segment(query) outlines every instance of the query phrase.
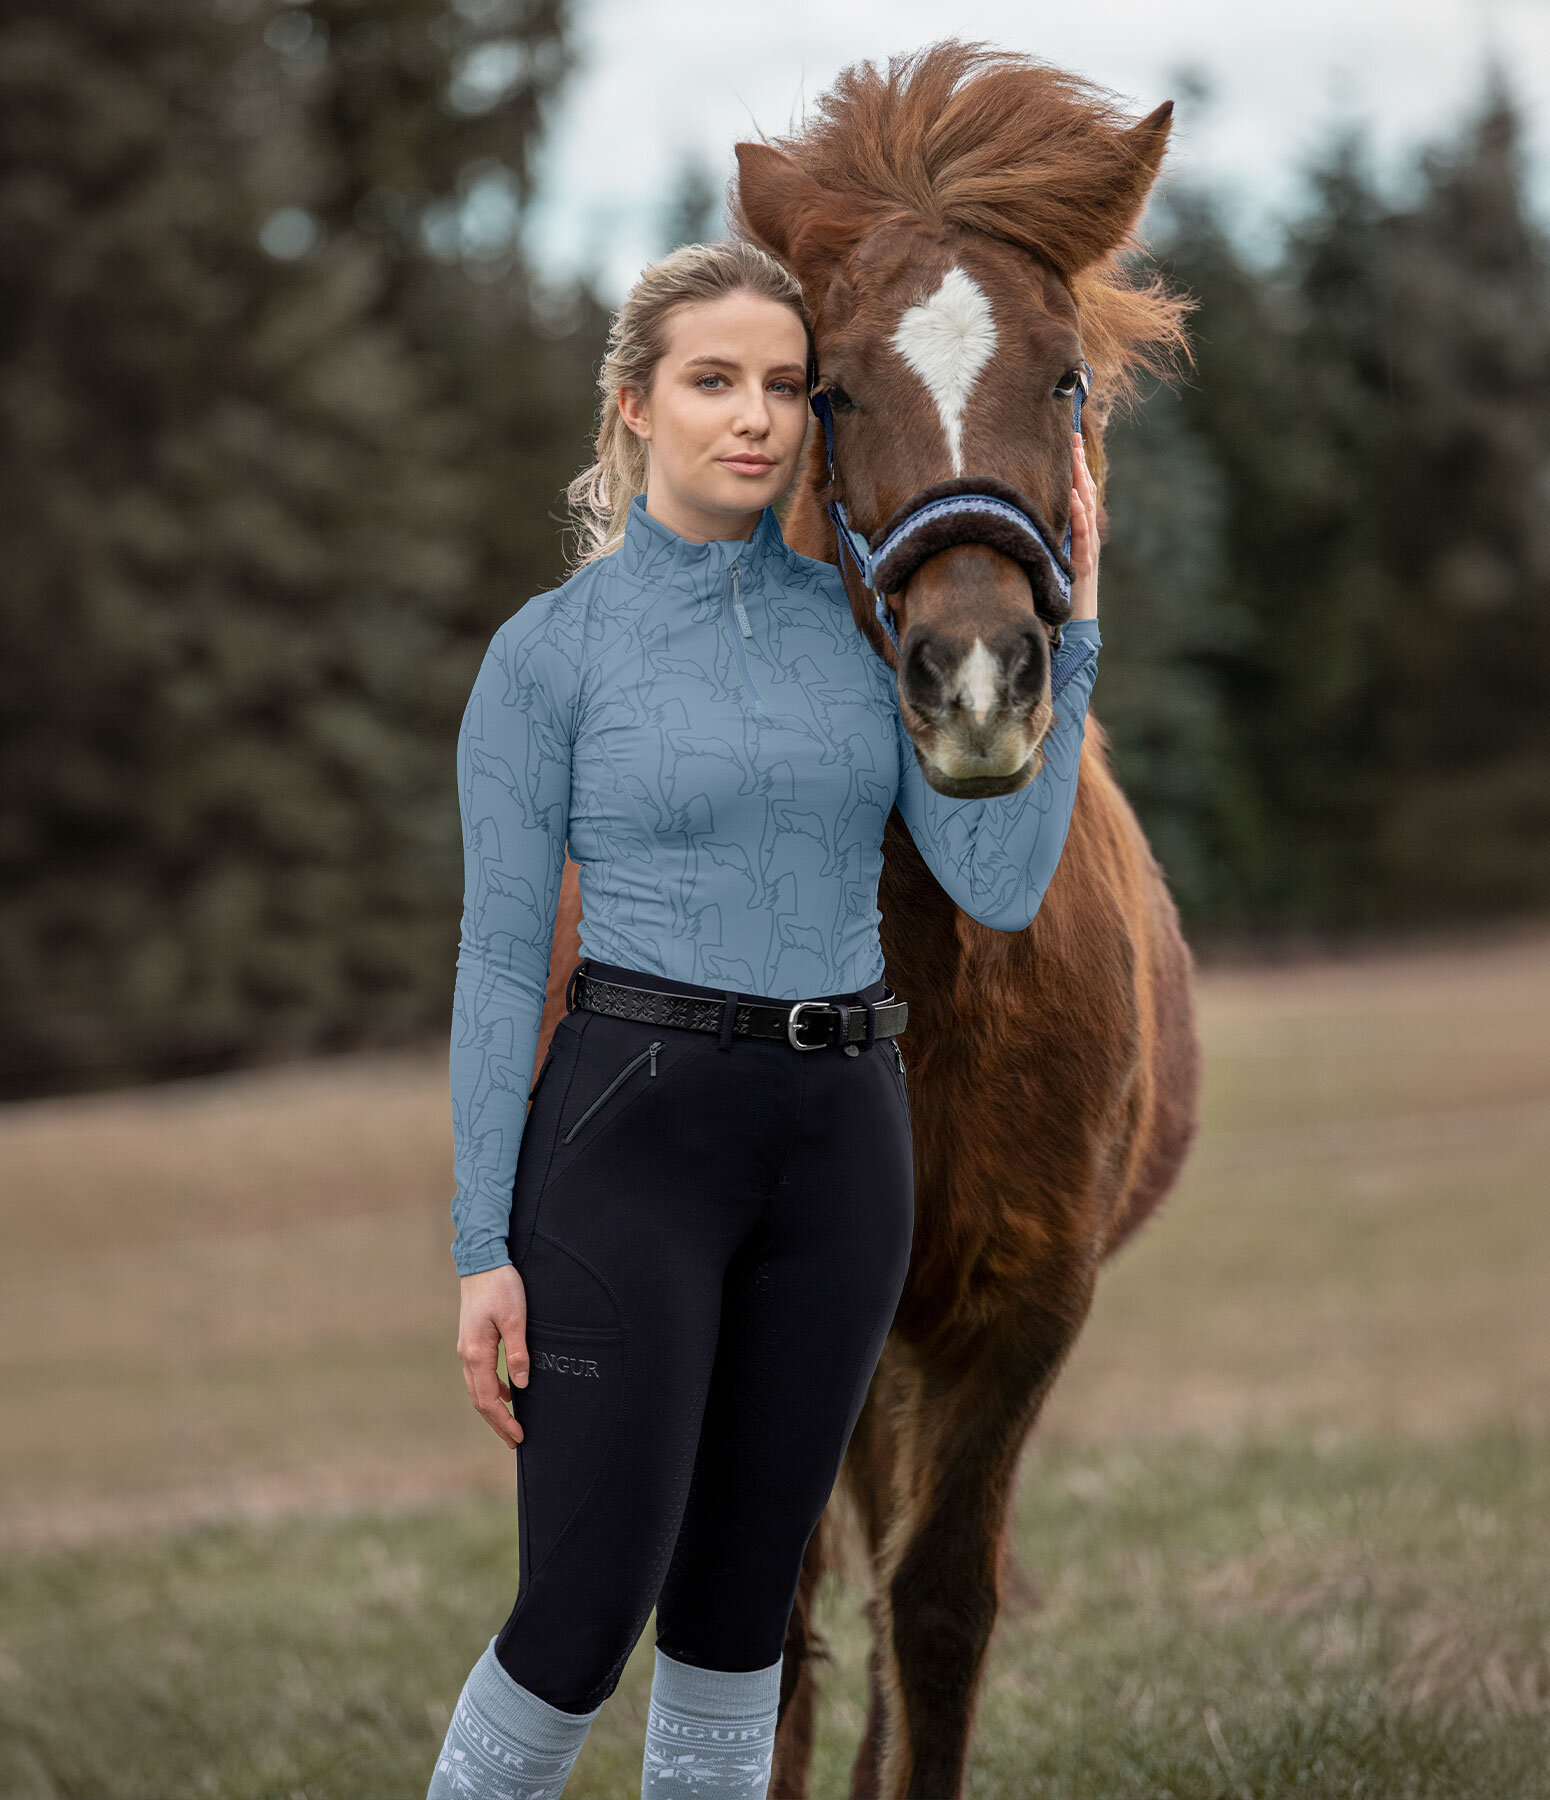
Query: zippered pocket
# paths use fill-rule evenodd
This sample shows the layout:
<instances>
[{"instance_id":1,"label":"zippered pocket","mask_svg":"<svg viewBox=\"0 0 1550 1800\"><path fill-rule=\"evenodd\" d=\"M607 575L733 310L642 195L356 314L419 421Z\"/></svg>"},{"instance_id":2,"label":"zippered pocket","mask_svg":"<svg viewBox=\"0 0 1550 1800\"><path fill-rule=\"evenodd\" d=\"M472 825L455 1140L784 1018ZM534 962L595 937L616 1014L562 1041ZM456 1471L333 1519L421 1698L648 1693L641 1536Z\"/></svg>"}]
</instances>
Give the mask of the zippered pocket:
<instances>
[{"instance_id":1,"label":"zippered pocket","mask_svg":"<svg viewBox=\"0 0 1550 1800\"><path fill-rule=\"evenodd\" d=\"M562 1143L569 1143L578 1131L640 1065L649 1061L650 1075L654 1077L657 1073L656 1062L657 1054L663 1047L663 1040L653 1040L648 1046L628 1062L601 1093L572 1125L562 1138Z\"/></svg>"},{"instance_id":2,"label":"zippered pocket","mask_svg":"<svg viewBox=\"0 0 1550 1800\"><path fill-rule=\"evenodd\" d=\"M906 1116L912 1120L912 1109L910 1099L905 1058L896 1037L890 1037L887 1041L892 1051L894 1064L898 1075L898 1084L902 1093L906 1110Z\"/></svg>"}]
</instances>

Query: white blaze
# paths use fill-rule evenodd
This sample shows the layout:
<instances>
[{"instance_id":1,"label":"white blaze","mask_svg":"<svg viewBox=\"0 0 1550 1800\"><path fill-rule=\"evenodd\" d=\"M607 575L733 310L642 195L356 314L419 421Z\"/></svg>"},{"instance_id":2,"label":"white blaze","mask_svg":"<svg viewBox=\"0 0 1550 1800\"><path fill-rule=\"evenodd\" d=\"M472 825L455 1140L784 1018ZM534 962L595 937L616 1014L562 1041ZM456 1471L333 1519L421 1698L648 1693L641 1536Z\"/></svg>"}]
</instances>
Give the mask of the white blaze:
<instances>
[{"instance_id":1,"label":"white blaze","mask_svg":"<svg viewBox=\"0 0 1550 1800\"><path fill-rule=\"evenodd\" d=\"M977 282L956 265L947 272L937 290L923 302L904 311L891 342L927 386L937 406L947 440L955 477L963 472L961 441L963 414L972 386L995 346L996 336L991 305Z\"/></svg>"},{"instance_id":2,"label":"white blaze","mask_svg":"<svg viewBox=\"0 0 1550 1800\"><path fill-rule=\"evenodd\" d=\"M959 665L956 676L956 692L966 703L978 723L982 723L996 701L999 665L977 635L972 649Z\"/></svg>"}]
</instances>

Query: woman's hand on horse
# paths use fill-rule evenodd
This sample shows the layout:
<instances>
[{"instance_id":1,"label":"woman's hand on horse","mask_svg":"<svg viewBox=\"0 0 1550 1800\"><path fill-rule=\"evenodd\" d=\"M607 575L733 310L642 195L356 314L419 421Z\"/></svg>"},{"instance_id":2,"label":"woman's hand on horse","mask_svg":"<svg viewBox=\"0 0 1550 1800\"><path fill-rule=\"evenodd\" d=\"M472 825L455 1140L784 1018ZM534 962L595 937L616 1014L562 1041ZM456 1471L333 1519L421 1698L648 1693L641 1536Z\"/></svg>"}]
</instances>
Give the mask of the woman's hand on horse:
<instances>
[{"instance_id":1,"label":"woman's hand on horse","mask_svg":"<svg viewBox=\"0 0 1550 1800\"><path fill-rule=\"evenodd\" d=\"M511 1399L511 1387L498 1378L497 1344L505 1343L508 1378L515 1386L526 1387L530 1365L525 1338L527 1312L524 1282L510 1263L460 1278L460 1315L457 1350L462 1363L464 1380L474 1407L503 1441L513 1448L523 1439L523 1430L502 1403Z\"/></svg>"},{"instance_id":2,"label":"woman's hand on horse","mask_svg":"<svg viewBox=\"0 0 1550 1800\"><path fill-rule=\"evenodd\" d=\"M1086 463L1083 441L1080 432L1073 432L1073 460L1075 484L1071 494L1072 547L1070 555L1073 577L1071 618L1097 618L1097 585L1099 550L1096 488Z\"/></svg>"}]
</instances>

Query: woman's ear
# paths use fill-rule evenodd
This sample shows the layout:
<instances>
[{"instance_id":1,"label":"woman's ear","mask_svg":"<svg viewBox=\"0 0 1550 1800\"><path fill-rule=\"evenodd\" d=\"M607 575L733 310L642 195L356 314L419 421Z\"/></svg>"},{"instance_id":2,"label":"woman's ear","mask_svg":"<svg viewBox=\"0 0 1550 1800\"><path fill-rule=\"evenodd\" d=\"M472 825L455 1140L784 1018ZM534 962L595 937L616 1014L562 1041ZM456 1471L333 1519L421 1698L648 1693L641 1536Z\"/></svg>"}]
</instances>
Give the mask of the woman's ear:
<instances>
[{"instance_id":1,"label":"woman's ear","mask_svg":"<svg viewBox=\"0 0 1550 1800\"><path fill-rule=\"evenodd\" d=\"M633 388L622 384L618 387L616 396L620 415L627 427L638 437L647 442L651 436L649 413Z\"/></svg>"}]
</instances>

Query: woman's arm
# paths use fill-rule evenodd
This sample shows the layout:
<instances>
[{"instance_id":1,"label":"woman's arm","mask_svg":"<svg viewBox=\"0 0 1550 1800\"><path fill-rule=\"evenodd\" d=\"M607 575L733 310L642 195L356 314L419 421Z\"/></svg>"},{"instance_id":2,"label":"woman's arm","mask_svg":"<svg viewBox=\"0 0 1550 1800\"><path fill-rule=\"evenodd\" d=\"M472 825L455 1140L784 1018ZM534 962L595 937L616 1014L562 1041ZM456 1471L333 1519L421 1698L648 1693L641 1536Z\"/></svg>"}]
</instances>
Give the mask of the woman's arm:
<instances>
[{"instance_id":1,"label":"woman's arm","mask_svg":"<svg viewBox=\"0 0 1550 1800\"><path fill-rule=\"evenodd\" d=\"M579 633L569 629L553 591L536 596L497 631L484 657L463 716L457 755L465 882L449 1059L454 1144L453 1255L463 1276L508 1264L507 1237L512 1189L547 985L567 836L571 773L571 722L579 672Z\"/></svg>"},{"instance_id":2,"label":"woman's arm","mask_svg":"<svg viewBox=\"0 0 1550 1800\"><path fill-rule=\"evenodd\" d=\"M1073 434L1075 485L1072 491L1072 614L1051 664L1051 692L1056 718L1044 742L1045 761L1036 778L1014 794L979 800L957 800L941 795L926 782L895 701L900 773L897 806L928 866L955 903L985 925L1010 932L1025 929L1037 913L1064 846L1074 804L1087 706L1094 682L1101 639L1097 616L1097 561L1096 494L1078 434Z\"/></svg>"},{"instance_id":3,"label":"woman's arm","mask_svg":"<svg viewBox=\"0 0 1550 1800\"><path fill-rule=\"evenodd\" d=\"M926 782L904 724L896 708L900 775L896 805L930 870L955 903L981 923L1004 932L1025 929L1035 916L1062 852L1074 804L1088 698L1097 673L1098 623L1095 618L1067 623L1063 648L1072 654L1084 639L1093 651L1074 669L1066 656L1066 679L1056 698L1056 722L1044 738L1044 764L1031 782L1013 794L982 799L956 799L941 795Z\"/></svg>"}]
</instances>

